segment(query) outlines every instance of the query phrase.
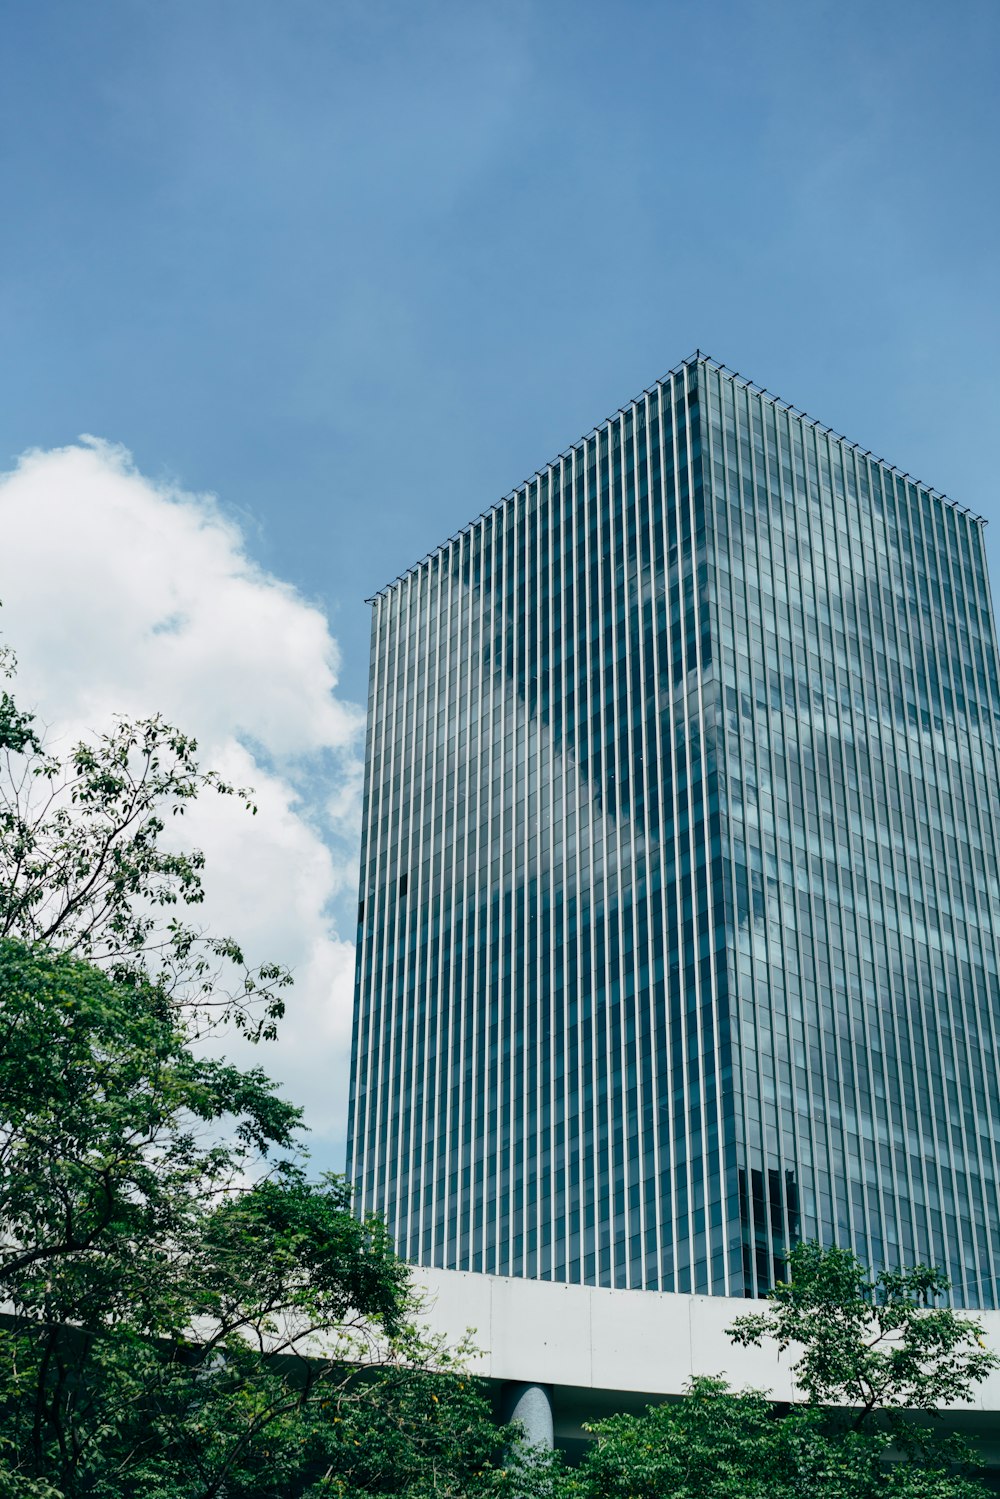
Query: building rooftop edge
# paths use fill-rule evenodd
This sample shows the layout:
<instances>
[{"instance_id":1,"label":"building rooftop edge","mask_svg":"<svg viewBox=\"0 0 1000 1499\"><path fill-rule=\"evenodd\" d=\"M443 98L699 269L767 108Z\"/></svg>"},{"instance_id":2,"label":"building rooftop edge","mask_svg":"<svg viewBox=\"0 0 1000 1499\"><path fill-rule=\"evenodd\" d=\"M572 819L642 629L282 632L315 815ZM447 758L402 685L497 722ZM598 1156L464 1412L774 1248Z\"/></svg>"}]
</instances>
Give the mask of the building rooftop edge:
<instances>
[{"instance_id":1,"label":"building rooftop edge","mask_svg":"<svg viewBox=\"0 0 1000 1499\"><path fill-rule=\"evenodd\" d=\"M820 432L855 450L863 457L869 457L892 473L915 485L931 497L942 501L984 526L988 523L985 518L933 486L927 484L854 441L782 398L697 348L693 353L682 360L599 423L587 429L578 439L476 516L364 600L372 606L378 598L387 593L488 516L510 502L560 460L567 457L609 423L655 391L668 380L688 367L702 365L718 372L756 394L764 396L774 405L809 423Z\"/></svg>"}]
</instances>

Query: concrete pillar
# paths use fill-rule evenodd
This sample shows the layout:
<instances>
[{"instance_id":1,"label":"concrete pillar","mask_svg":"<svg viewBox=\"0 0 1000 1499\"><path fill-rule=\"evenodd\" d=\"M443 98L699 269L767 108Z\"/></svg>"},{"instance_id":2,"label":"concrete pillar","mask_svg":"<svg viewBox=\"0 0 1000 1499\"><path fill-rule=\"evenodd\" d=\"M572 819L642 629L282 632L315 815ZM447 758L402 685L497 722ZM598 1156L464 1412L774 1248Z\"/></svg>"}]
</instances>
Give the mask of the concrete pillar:
<instances>
[{"instance_id":1,"label":"concrete pillar","mask_svg":"<svg viewBox=\"0 0 1000 1499\"><path fill-rule=\"evenodd\" d=\"M502 1407L505 1422L518 1421L522 1426L526 1444L552 1451L554 1444L554 1430L551 1386L539 1384L510 1382L504 1387Z\"/></svg>"}]
</instances>

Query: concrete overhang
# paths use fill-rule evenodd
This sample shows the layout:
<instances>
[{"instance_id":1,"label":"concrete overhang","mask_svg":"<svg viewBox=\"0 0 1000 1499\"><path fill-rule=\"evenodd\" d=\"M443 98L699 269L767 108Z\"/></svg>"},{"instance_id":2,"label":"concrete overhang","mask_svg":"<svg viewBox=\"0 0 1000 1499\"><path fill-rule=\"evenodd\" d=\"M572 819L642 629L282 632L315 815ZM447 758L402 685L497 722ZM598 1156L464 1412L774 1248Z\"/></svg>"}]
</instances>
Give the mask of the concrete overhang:
<instances>
[{"instance_id":1,"label":"concrete overhang","mask_svg":"<svg viewBox=\"0 0 1000 1499\"><path fill-rule=\"evenodd\" d=\"M793 1377L794 1348L781 1354L772 1343L760 1348L739 1347L726 1334L737 1317L762 1308L763 1303L740 1299L605 1288L415 1267L412 1281L423 1305L421 1319L429 1330L456 1344L470 1329L478 1351L468 1371L491 1382L497 1396L504 1385L526 1383L550 1386L557 1444L573 1448L586 1437L581 1424L620 1411L640 1411L652 1403L681 1396L694 1376L723 1376L734 1389L753 1388L768 1392L775 1401L788 1402L801 1398ZM1000 1463L1000 1369L978 1386L973 1400L950 1408L946 1423L974 1440L991 1466ZM1000 1311L969 1312L982 1324L986 1345L1000 1354Z\"/></svg>"}]
</instances>

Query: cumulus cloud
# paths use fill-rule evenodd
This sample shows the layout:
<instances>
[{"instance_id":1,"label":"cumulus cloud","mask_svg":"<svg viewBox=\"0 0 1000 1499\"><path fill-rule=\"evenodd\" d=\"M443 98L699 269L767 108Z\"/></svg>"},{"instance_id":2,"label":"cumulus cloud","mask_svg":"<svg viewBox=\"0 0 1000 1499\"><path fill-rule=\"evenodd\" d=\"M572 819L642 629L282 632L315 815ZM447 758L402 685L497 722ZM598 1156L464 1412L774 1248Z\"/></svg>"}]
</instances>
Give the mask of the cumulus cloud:
<instances>
[{"instance_id":1,"label":"cumulus cloud","mask_svg":"<svg viewBox=\"0 0 1000 1499\"><path fill-rule=\"evenodd\" d=\"M239 939L252 963L271 958L291 966L296 980L278 1042L253 1055L306 1109L315 1154L324 1165L339 1165L346 1122L353 948L333 927L333 901L355 881L361 710L337 696L338 651L323 613L251 561L240 529L211 498L155 483L136 470L126 450L87 438L79 445L25 455L11 473L0 476L0 628L18 655L17 697L63 742L110 724L113 714L161 714L198 739L201 762L254 789L259 814L252 820L230 801L203 798L186 817L185 836L205 850L207 899L198 922Z\"/></svg>"}]
</instances>

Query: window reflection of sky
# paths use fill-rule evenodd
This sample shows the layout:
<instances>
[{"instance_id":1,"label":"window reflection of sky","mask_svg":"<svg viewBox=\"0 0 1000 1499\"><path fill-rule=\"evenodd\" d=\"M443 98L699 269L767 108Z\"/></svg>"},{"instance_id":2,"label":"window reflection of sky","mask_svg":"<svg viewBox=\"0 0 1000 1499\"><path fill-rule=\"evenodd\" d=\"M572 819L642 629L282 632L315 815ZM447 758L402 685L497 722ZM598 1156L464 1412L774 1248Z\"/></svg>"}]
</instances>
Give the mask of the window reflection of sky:
<instances>
[{"instance_id":1,"label":"window reflection of sky","mask_svg":"<svg viewBox=\"0 0 1000 1499\"><path fill-rule=\"evenodd\" d=\"M363 1202L386 1211L404 1252L414 1260L503 1273L736 1294L766 1287L796 1233L853 1243L874 1265L924 1258L947 1266L964 1301L989 1303L998 1238L994 1125L1000 1118L993 1061L997 1007L997 665L977 521L704 360L684 367L375 599L352 1151Z\"/></svg>"}]
</instances>

